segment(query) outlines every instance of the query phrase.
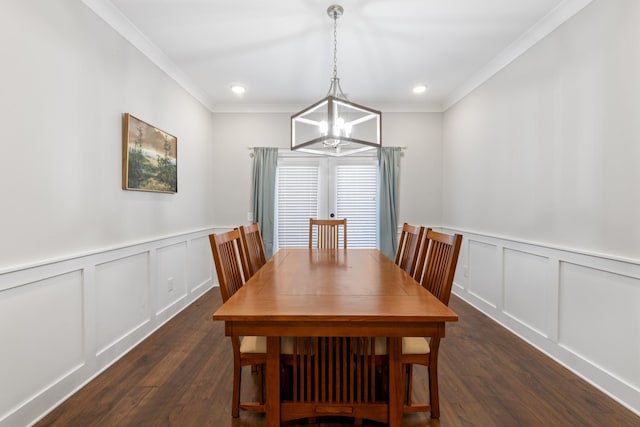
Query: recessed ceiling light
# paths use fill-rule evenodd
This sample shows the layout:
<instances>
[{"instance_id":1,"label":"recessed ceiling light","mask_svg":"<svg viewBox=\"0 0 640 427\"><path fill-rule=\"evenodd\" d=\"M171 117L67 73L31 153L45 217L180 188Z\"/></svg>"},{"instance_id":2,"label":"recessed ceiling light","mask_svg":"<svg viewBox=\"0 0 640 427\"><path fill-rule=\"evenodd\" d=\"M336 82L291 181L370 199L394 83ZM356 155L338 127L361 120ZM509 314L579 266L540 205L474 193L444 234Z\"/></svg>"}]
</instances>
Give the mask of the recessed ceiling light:
<instances>
[{"instance_id":1,"label":"recessed ceiling light","mask_svg":"<svg viewBox=\"0 0 640 427\"><path fill-rule=\"evenodd\" d=\"M413 93L418 94L424 93L427 89L427 86L425 85L418 85L413 88Z\"/></svg>"},{"instance_id":2,"label":"recessed ceiling light","mask_svg":"<svg viewBox=\"0 0 640 427\"><path fill-rule=\"evenodd\" d=\"M235 94L240 95L244 94L246 92L246 88L244 86L238 85L233 85L232 84L231 89Z\"/></svg>"}]
</instances>

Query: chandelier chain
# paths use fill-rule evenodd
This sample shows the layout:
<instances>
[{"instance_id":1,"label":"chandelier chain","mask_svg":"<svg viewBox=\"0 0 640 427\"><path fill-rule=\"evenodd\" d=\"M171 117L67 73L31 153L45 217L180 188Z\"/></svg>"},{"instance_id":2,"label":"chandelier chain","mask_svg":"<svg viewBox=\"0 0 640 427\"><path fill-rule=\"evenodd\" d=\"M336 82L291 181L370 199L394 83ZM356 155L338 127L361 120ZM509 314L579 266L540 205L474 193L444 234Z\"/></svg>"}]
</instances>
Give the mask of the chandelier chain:
<instances>
[{"instance_id":1,"label":"chandelier chain","mask_svg":"<svg viewBox=\"0 0 640 427\"><path fill-rule=\"evenodd\" d=\"M334 30L333 34L334 38L334 42L333 61L334 59L333 76L335 78L337 78L337 12L334 11L333 15L334 25Z\"/></svg>"}]
</instances>

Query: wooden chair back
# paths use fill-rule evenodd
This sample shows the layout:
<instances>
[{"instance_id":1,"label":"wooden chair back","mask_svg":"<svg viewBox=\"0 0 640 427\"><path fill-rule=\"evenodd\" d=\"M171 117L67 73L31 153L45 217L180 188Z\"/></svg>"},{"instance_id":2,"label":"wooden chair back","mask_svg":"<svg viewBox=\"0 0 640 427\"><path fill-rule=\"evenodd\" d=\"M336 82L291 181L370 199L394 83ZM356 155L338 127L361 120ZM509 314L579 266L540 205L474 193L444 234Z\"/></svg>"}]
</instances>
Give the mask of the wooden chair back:
<instances>
[{"instance_id":1,"label":"wooden chair back","mask_svg":"<svg viewBox=\"0 0 640 427\"><path fill-rule=\"evenodd\" d=\"M253 276L257 271L261 267L266 263L266 259L264 247L258 223L246 226L240 226L239 229L243 249L245 253L249 276Z\"/></svg>"},{"instance_id":2,"label":"wooden chair back","mask_svg":"<svg viewBox=\"0 0 640 427\"><path fill-rule=\"evenodd\" d=\"M463 236L460 234L451 235L427 229L424 254L425 258L424 269L420 283L443 303L448 306L452 286Z\"/></svg>"},{"instance_id":3,"label":"wooden chair back","mask_svg":"<svg viewBox=\"0 0 640 427\"><path fill-rule=\"evenodd\" d=\"M309 248L313 247L314 228L316 230L317 240L317 248L339 248L339 238L340 236L339 229L342 225L343 249L347 249L347 219L318 219L310 218L309 225Z\"/></svg>"},{"instance_id":4,"label":"wooden chair back","mask_svg":"<svg viewBox=\"0 0 640 427\"><path fill-rule=\"evenodd\" d=\"M408 367L406 372L405 401L404 412L416 412L431 411L431 418L438 418L440 413L437 367L440 337L431 337L428 341L420 338L412 337L405 337L403 341L402 363ZM429 228L426 231L425 241L419 257L415 278L430 292L446 305L448 306L459 253L462 241L462 235L458 234L450 235L434 231ZM429 403L412 403L413 385L413 364L428 366L428 377ZM407 348L412 348L415 350L405 352L405 343Z\"/></svg>"},{"instance_id":5,"label":"wooden chair back","mask_svg":"<svg viewBox=\"0 0 640 427\"><path fill-rule=\"evenodd\" d=\"M262 337L243 337L242 341L239 336L230 336L233 352L233 368L232 417L237 418L241 409L252 411L265 412L266 408L264 401L262 368L266 363L266 353L254 351L255 344L249 350L242 350L242 342L253 343ZM223 233L209 235L209 238L223 302L225 302L239 290L250 276L249 269L243 248L240 229L236 228L231 231ZM260 374L259 389L259 402L240 402L242 366L253 365Z\"/></svg>"},{"instance_id":6,"label":"wooden chair back","mask_svg":"<svg viewBox=\"0 0 640 427\"><path fill-rule=\"evenodd\" d=\"M395 263L413 277L415 278L416 267L424 238L425 227L411 225L404 223L397 251L396 256Z\"/></svg>"},{"instance_id":7,"label":"wooden chair back","mask_svg":"<svg viewBox=\"0 0 640 427\"><path fill-rule=\"evenodd\" d=\"M249 276L248 269L240 237L240 232L237 228L228 232L209 235L212 252L221 292L223 302L225 302L242 287L246 280Z\"/></svg>"},{"instance_id":8,"label":"wooden chair back","mask_svg":"<svg viewBox=\"0 0 640 427\"><path fill-rule=\"evenodd\" d=\"M383 423L388 422L388 412L384 404L388 402L388 394L382 391L378 381L380 366L376 366L377 354L376 337L293 337L292 354L287 357L287 374L291 377L288 383L290 397L286 398L289 409L286 414L282 413L282 421L290 421L304 417L315 419L317 415L361 415L366 414L366 418ZM356 416L353 425L361 425L361 418Z\"/></svg>"}]
</instances>

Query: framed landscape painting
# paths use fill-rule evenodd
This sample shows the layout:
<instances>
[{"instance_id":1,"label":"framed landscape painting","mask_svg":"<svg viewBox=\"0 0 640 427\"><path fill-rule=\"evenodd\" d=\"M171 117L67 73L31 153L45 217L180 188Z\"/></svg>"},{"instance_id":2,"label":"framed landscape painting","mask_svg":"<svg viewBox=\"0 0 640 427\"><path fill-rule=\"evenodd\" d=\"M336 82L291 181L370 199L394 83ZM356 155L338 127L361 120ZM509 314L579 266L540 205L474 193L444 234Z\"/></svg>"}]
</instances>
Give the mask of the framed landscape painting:
<instances>
[{"instance_id":1,"label":"framed landscape painting","mask_svg":"<svg viewBox=\"0 0 640 427\"><path fill-rule=\"evenodd\" d=\"M123 174L122 181L123 189L130 190L171 193L177 193L177 138L125 112L123 119Z\"/></svg>"}]
</instances>

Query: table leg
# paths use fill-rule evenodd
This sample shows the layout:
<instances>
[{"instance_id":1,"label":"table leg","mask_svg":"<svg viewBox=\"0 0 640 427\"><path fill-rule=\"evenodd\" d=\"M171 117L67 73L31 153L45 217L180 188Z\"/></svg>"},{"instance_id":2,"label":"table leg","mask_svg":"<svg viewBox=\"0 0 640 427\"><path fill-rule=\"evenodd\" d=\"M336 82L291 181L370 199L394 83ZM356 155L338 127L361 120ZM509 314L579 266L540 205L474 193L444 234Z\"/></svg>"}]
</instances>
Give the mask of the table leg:
<instances>
[{"instance_id":1,"label":"table leg","mask_svg":"<svg viewBox=\"0 0 640 427\"><path fill-rule=\"evenodd\" d=\"M280 427L280 362L280 337L267 337L267 353L266 376L266 415L268 427Z\"/></svg>"},{"instance_id":2,"label":"table leg","mask_svg":"<svg viewBox=\"0 0 640 427\"><path fill-rule=\"evenodd\" d=\"M398 427L401 425L403 412L403 382L401 358L402 337L388 337L388 344L389 370L389 427Z\"/></svg>"}]
</instances>

